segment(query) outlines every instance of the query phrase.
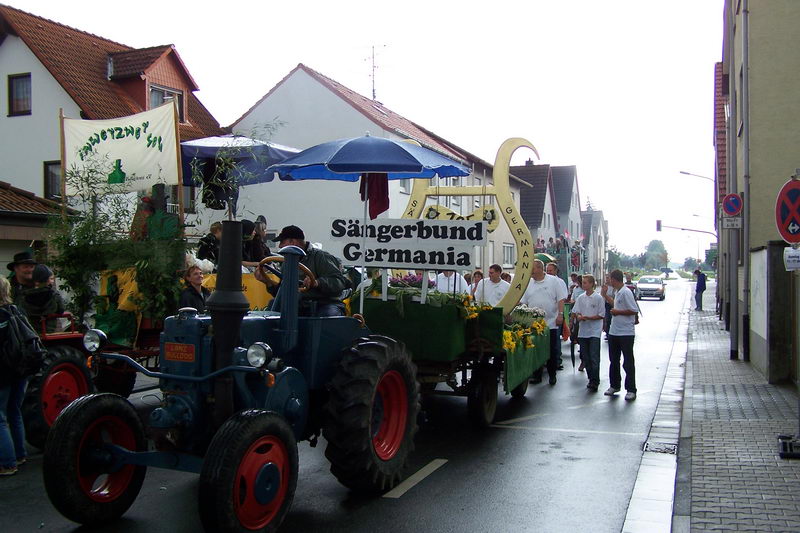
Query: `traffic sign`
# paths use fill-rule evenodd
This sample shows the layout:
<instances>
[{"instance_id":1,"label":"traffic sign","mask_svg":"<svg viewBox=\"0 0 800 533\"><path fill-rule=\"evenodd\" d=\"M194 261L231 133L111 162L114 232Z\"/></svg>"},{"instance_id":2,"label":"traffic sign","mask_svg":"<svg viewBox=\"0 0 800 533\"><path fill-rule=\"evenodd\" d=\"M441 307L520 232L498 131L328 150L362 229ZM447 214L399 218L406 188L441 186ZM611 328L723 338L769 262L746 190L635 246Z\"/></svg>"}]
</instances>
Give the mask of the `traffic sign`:
<instances>
[{"instance_id":1,"label":"traffic sign","mask_svg":"<svg viewBox=\"0 0 800 533\"><path fill-rule=\"evenodd\" d=\"M730 216L738 216L742 209L743 203L742 199L740 195L735 193L731 193L726 195L723 199L722 204L723 211Z\"/></svg>"},{"instance_id":2,"label":"traffic sign","mask_svg":"<svg viewBox=\"0 0 800 533\"><path fill-rule=\"evenodd\" d=\"M723 225L723 229L740 229L742 226L742 217L723 217L722 219Z\"/></svg>"},{"instance_id":3,"label":"traffic sign","mask_svg":"<svg viewBox=\"0 0 800 533\"><path fill-rule=\"evenodd\" d=\"M776 206L776 223L779 234L785 241L791 244L800 243L800 180L789 180L783 186L777 195Z\"/></svg>"}]
</instances>

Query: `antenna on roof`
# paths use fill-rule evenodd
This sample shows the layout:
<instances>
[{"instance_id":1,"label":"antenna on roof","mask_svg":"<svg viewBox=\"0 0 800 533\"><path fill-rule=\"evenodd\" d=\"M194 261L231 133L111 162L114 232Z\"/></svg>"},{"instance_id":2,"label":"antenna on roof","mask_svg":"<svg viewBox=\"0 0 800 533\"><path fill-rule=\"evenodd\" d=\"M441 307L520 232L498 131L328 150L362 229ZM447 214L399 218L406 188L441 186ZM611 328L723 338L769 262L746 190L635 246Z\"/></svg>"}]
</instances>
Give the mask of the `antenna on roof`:
<instances>
[{"instance_id":1,"label":"antenna on roof","mask_svg":"<svg viewBox=\"0 0 800 533\"><path fill-rule=\"evenodd\" d=\"M372 100L376 101L375 76L375 72L378 67L375 61L375 45L371 45L371 55L370 59L371 63L371 70L370 75L372 87ZM385 48L387 45L379 45Z\"/></svg>"}]
</instances>

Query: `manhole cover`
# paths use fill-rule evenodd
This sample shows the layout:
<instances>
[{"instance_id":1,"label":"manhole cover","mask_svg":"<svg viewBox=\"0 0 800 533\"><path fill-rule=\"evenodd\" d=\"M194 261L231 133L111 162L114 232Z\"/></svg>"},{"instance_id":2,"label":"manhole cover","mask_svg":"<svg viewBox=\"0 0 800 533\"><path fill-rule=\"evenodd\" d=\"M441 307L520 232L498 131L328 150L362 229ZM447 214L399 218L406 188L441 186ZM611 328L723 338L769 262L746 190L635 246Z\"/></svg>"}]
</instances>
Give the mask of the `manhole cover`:
<instances>
[{"instance_id":1,"label":"manhole cover","mask_svg":"<svg viewBox=\"0 0 800 533\"><path fill-rule=\"evenodd\" d=\"M647 441L644 446L644 451L649 452L670 454L677 455L677 445L673 444L657 442L651 442Z\"/></svg>"}]
</instances>

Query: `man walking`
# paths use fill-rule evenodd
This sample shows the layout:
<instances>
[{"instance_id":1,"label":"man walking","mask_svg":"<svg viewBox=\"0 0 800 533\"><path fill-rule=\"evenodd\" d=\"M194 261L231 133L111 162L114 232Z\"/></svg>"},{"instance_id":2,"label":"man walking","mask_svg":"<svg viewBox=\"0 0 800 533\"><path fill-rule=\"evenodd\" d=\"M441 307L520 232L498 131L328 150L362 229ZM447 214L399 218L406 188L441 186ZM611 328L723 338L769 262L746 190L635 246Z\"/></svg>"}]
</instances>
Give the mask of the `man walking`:
<instances>
[{"instance_id":1,"label":"man walking","mask_svg":"<svg viewBox=\"0 0 800 533\"><path fill-rule=\"evenodd\" d=\"M530 307L539 307L545 311L545 317L550 333L550 356L547 363L547 369L549 376L549 385L556 385L556 374L560 362L561 350L561 338L560 334L563 323L564 302L567 297L566 287L562 280L554 276L545 273L542 260L534 259L532 270L532 278L520 302ZM536 384L541 381L541 369L534 374L533 380Z\"/></svg>"},{"instance_id":2,"label":"man walking","mask_svg":"<svg viewBox=\"0 0 800 533\"><path fill-rule=\"evenodd\" d=\"M474 294L476 302L481 303L486 303L494 308L501 300L510 287L509 283L501 279L502 267L498 264L492 264L489 269L489 279L483 278L477 285Z\"/></svg>"},{"instance_id":3,"label":"man walking","mask_svg":"<svg viewBox=\"0 0 800 533\"><path fill-rule=\"evenodd\" d=\"M600 340L605 312L603 297L594 291L596 284L593 275L583 275L582 280L584 292L578 296L572 309L572 313L580 325L578 332L578 340L582 361L587 371L588 381L587 388L593 392L597 392L599 384Z\"/></svg>"},{"instance_id":4,"label":"man walking","mask_svg":"<svg viewBox=\"0 0 800 533\"><path fill-rule=\"evenodd\" d=\"M610 283L615 292L613 299L606 295L606 300L613 305L610 311L614 318L611 323L608 336L610 367L609 371L610 385L604 394L611 397L620 391L621 382L620 361L620 354L622 354L625 373L625 386L627 393L624 400L631 401L636 399L635 366L634 354L635 320L638 310L632 292L624 285L622 272L618 269L611 272L609 276Z\"/></svg>"},{"instance_id":5,"label":"man walking","mask_svg":"<svg viewBox=\"0 0 800 533\"><path fill-rule=\"evenodd\" d=\"M695 296L696 308L697 311L702 311L702 303L703 293L706 289L706 276L699 268L694 271L696 278Z\"/></svg>"}]
</instances>

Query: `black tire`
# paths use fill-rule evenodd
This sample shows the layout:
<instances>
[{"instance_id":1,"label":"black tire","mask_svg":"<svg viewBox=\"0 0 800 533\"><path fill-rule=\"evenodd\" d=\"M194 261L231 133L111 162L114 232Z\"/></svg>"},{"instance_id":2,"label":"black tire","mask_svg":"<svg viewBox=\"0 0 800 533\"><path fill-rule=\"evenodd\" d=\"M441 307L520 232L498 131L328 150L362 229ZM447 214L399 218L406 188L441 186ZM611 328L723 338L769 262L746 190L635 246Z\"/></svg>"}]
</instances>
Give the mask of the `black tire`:
<instances>
[{"instance_id":1,"label":"black tire","mask_svg":"<svg viewBox=\"0 0 800 533\"><path fill-rule=\"evenodd\" d=\"M30 378L27 391L22 406L22 410L27 442L38 449L43 449L51 426L60 412L76 398L94 392L95 388L83 352L72 346L66 345L47 345L48 352L41 370Z\"/></svg>"},{"instance_id":2,"label":"black tire","mask_svg":"<svg viewBox=\"0 0 800 533\"><path fill-rule=\"evenodd\" d=\"M215 435L208 449L200 476L198 502L200 517L205 530L209 532L275 532L284 519L292 503L296 488L298 473L298 454L296 441L290 425L279 414L257 409L250 409L235 414L222 425ZM261 486L256 488L258 479Z\"/></svg>"},{"instance_id":3,"label":"black tire","mask_svg":"<svg viewBox=\"0 0 800 533\"><path fill-rule=\"evenodd\" d=\"M141 488L146 472L146 467L131 465L114 468L104 456L91 452L102 448L102 443L112 443L132 451L143 452L147 450L143 426L134 408L127 400L112 394L93 394L78 398L63 410L50 430L44 451L43 474L45 489L52 503L61 514L72 521L89 526L107 523L122 516L134 502Z\"/></svg>"},{"instance_id":4,"label":"black tire","mask_svg":"<svg viewBox=\"0 0 800 533\"><path fill-rule=\"evenodd\" d=\"M530 379L531 377L527 378L513 389L512 388L511 395L513 399L519 399L525 397Z\"/></svg>"},{"instance_id":5,"label":"black tire","mask_svg":"<svg viewBox=\"0 0 800 533\"><path fill-rule=\"evenodd\" d=\"M113 364L109 362L103 361L98 362L96 357L97 374L94 379L94 384L97 390L101 392L110 392L126 398L130 396L134 388L137 376L137 372L127 365L123 364Z\"/></svg>"},{"instance_id":6,"label":"black tire","mask_svg":"<svg viewBox=\"0 0 800 533\"><path fill-rule=\"evenodd\" d=\"M331 472L345 486L355 491L374 493L389 490L401 480L410 453L413 449L419 410L419 394L415 367L404 345L390 338L373 335L357 340L345 353L329 386L330 393L323 433L328 443L325 454L331 463Z\"/></svg>"},{"instance_id":7,"label":"black tire","mask_svg":"<svg viewBox=\"0 0 800 533\"><path fill-rule=\"evenodd\" d=\"M497 406L498 373L493 367L486 365L474 370L468 385L468 395L467 400L468 416L473 425L478 428L485 428L493 423Z\"/></svg>"},{"instance_id":8,"label":"black tire","mask_svg":"<svg viewBox=\"0 0 800 533\"><path fill-rule=\"evenodd\" d=\"M660 297L660 301L666 300L665 299L665 295L663 295Z\"/></svg>"}]
</instances>

